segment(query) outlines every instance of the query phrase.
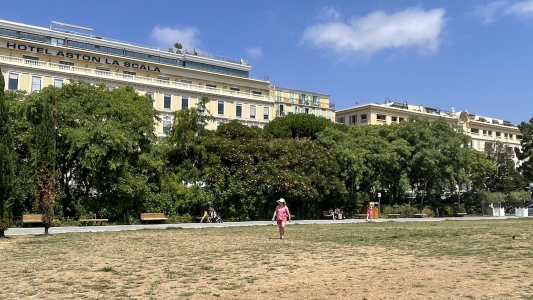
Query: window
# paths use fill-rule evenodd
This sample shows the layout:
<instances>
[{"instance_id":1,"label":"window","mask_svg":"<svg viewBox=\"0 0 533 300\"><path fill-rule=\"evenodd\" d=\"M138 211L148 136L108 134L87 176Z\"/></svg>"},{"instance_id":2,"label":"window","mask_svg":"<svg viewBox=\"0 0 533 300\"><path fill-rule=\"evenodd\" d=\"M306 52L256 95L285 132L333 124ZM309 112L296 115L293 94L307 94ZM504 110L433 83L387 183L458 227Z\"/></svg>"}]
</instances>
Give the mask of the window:
<instances>
[{"instance_id":1,"label":"window","mask_svg":"<svg viewBox=\"0 0 533 300\"><path fill-rule=\"evenodd\" d=\"M488 131L488 135L491 136L492 136L492 131Z\"/></svg>"},{"instance_id":2,"label":"window","mask_svg":"<svg viewBox=\"0 0 533 300\"><path fill-rule=\"evenodd\" d=\"M282 101L282 96L283 92L278 90L277 92L276 90L277 101L280 102Z\"/></svg>"},{"instance_id":3,"label":"window","mask_svg":"<svg viewBox=\"0 0 533 300\"><path fill-rule=\"evenodd\" d=\"M146 92L146 96L147 96L153 101L155 99L154 96L154 92Z\"/></svg>"},{"instance_id":4,"label":"window","mask_svg":"<svg viewBox=\"0 0 533 300\"><path fill-rule=\"evenodd\" d=\"M500 132L496 132L496 137L501 137L501 133ZM507 134L506 135L507 137Z\"/></svg>"},{"instance_id":5,"label":"window","mask_svg":"<svg viewBox=\"0 0 533 300\"><path fill-rule=\"evenodd\" d=\"M237 104L236 107L236 117L242 117L242 104Z\"/></svg>"},{"instance_id":6,"label":"window","mask_svg":"<svg viewBox=\"0 0 533 300\"><path fill-rule=\"evenodd\" d=\"M521 140L522 140L523 136L521 135L516 135L516 139Z\"/></svg>"},{"instance_id":7,"label":"window","mask_svg":"<svg viewBox=\"0 0 533 300\"><path fill-rule=\"evenodd\" d=\"M236 87L230 87L230 90L233 91L240 91L240 89Z\"/></svg>"},{"instance_id":8,"label":"window","mask_svg":"<svg viewBox=\"0 0 533 300\"><path fill-rule=\"evenodd\" d=\"M312 110L311 112L311 109L306 107L305 109L304 107L304 113L307 114L311 114Z\"/></svg>"},{"instance_id":9,"label":"window","mask_svg":"<svg viewBox=\"0 0 533 300\"><path fill-rule=\"evenodd\" d=\"M74 66L74 63L73 62L63 61L59 61L60 66L61 65Z\"/></svg>"},{"instance_id":10,"label":"window","mask_svg":"<svg viewBox=\"0 0 533 300\"><path fill-rule=\"evenodd\" d=\"M59 88L63 86L63 79L59 79L55 78L54 81L54 87L58 87Z\"/></svg>"},{"instance_id":11,"label":"window","mask_svg":"<svg viewBox=\"0 0 533 300\"><path fill-rule=\"evenodd\" d=\"M318 96L312 96L312 99L313 105L317 105L319 104L319 100Z\"/></svg>"},{"instance_id":12,"label":"window","mask_svg":"<svg viewBox=\"0 0 533 300\"><path fill-rule=\"evenodd\" d=\"M479 129L473 128L471 128L471 133L474 134L479 134Z\"/></svg>"},{"instance_id":13,"label":"window","mask_svg":"<svg viewBox=\"0 0 533 300\"><path fill-rule=\"evenodd\" d=\"M509 134L509 138L512 139L513 138L513 134Z\"/></svg>"},{"instance_id":14,"label":"window","mask_svg":"<svg viewBox=\"0 0 533 300\"><path fill-rule=\"evenodd\" d=\"M301 108L297 106L294 106L294 111L293 112L294 114L298 114L301 113Z\"/></svg>"},{"instance_id":15,"label":"window","mask_svg":"<svg viewBox=\"0 0 533 300\"><path fill-rule=\"evenodd\" d=\"M401 118L400 116L399 121L400 122L401 122L405 120L405 118Z\"/></svg>"},{"instance_id":16,"label":"window","mask_svg":"<svg viewBox=\"0 0 533 300\"><path fill-rule=\"evenodd\" d=\"M263 107L263 114L264 120L269 120L269 107Z\"/></svg>"},{"instance_id":17,"label":"window","mask_svg":"<svg viewBox=\"0 0 533 300\"><path fill-rule=\"evenodd\" d=\"M391 121L393 122L397 122L397 119L399 118L395 117L391 117Z\"/></svg>"},{"instance_id":18,"label":"window","mask_svg":"<svg viewBox=\"0 0 533 300\"><path fill-rule=\"evenodd\" d=\"M8 87L9 90L17 90L18 88L19 74L9 74L9 78Z\"/></svg>"},{"instance_id":19,"label":"window","mask_svg":"<svg viewBox=\"0 0 533 300\"><path fill-rule=\"evenodd\" d=\"M506 138L508 138L508 133L505 133L504 136Z\"/></svg>"},{"instance_id":20,"label":"window","mask_svg":"<svg viewBox=\"0 0 533 300\"><path fill-rule=\"evenodd\" d=\"M110 70L110 68L109 67L97 66L96 69L100 71L102 71L109 72Z\"/></svg>"},{"instance_id":21,"label":"window","mask_svg":"<svg viewBox=\"0 0 533 300\"><path fill-rule=\"evenodd\" d=\"M319 117L323 116L322 115L321 109L317 108L316 110L315 108L315 116Z\"/></svg>"},{"instance_id":22,"label":"window","mask_svg":"<svg viewBox=\"0 0 533 300\"><path fill-rule=\"evenodd\" d=\"M357 115L353 115L349 118L351 118L351 120L350 124L356 124L357 122Z\"/></svg>"},{"instance_id":23,"label":"window","mask_svg":"<svg viewBox=\"0 0 533 300\"><path fill-rule=\"evenodd\" d=\"M39 59L39 57L26 55L23 55L23 59L29 60L33 60L38 61Z\"/></svg>"},{"instance_id":24,"label":"window","mask_svg":"<svg viewBox=\"0 0 533 300\"><path fill-rule=\"evenodd\" d=\"M222 101L218 101L218 114L220 115L224 115L224 102Z\"/></svg>"},{"instance_id":25,"label":"window","mask_svg":"<svg viewBox=\"0 0 533 300\"><path fill-rule=\"evenodd\" d=\"M290 103L294 103L295 95L293 92L290 92L289 95L289 101Z\"/></svg>"},{"instance_id":26,"label":"window","mask_svg":"<svg viewBox=\"0 0 533 300\"><path fill-rule=\"evenodd\" d=\"M169 77L167 76L158 75L157 78L158 80L162 80L167 81L169 80Z\"/></svg>"},{"instance_id":27,"label":"window","mask_svg":"<svg viewBox=\"0 0 533 300\"><path fill-rule=\"evenodd\" d=\"M38 91L42 90L41 89L41 84L42 78L40 77L34 76L33 78L32 76L31 92Z\"/></svg>"},{"instance_id":28,"label":"window","mask_svg":"<svg viewBox=\"0 0 533 300\"><path fill-rule=\"evenodd\" d=\"M135 76L136 74L136 72L128 71L123 71L123 74L127 75L131 75Z\"/></svg>"},{"instance_id":29,"label":"window","mask_svg":"<svg viewBox=\"0 0 533 300\"><path fill-rule=\"evenodd\" d=\"M284 116L285 114L285 105L283 104L278 104L277 109L278 107L277 112L277 116Z\"/></svg>"},{"instance_id":30,"label":"window","mask_svg":"<svg viewBox=\"0 0 533 300\"><path fill-rule=\"evenodd\" d=\"M339 117L338 119L338 123L344 124L345 122L345 118L343 117Z\"/></svg>"},{"instance_id":31,"label":"window","mask_svg":"<svg viewBox=\"0 0 533 300\"><path fill-rule=\"evenodd\" d=\"M189 99L186 97L182 97L182 105L181 109L183 110L188 108L189 106L188 101L189 103Z\"/></svg>"},{"instance_id":32,"label":"window","mask_svg":"<svg viewBox=\"0 0 533 300\"><path fill-rule=\"evenodd\" d=\"M366 114L362 114L361 116L361 120L367 120L367 115Z\"/></svg>"},{"instance_id":33,"label":"window","mask_svg":"<svg viewBox=\"0 0 533 300\"><path fill-rule=\"evenodd\" d=\"M214 84L206 84L206 87L209 88L216 88L216 85Z\"/></svg>"},{"instance_id":34,"label":"window","mask_svg":"<svg viewBox=\"0 0 533 300\"><path fill-rule=\"evenodd\" d=\"M182 78L181 82L187 84L192 84L192 81L188 80L183 80Z\"/></svg>"},{"instance_id":35,"label":"window","mask_svg":"<svg viewBox=\"0 0 533 300\"><path fill-rule=\"evenodd\" d=\"M301 94L300 97L300 104L307 104L306 101L306 94Z\"/></svg>"},{"instance_id":36,"label":"window","mask_svg":"<svg viewBox=\"0 0 533 300\"><path fill-rule=\"evenodd\" d=\"M165 134L169 134L170 132L171 125L171 121L169 120L163 120L163 133Z\"/></svg>"},{"instance_id":37,"label":"window","mask_svg":"<svg viewBox=\"0 0 533 300\"><path fill-rule=\"evenodd\" d=\"M166 95L165 93L164 98L164 108L167 109L171 109L171 95Z\"/></svg>"},{"instance_id":38,"label":"window","mask_svg":"<svg viewBox=\"0 0 533 300\"><path fill-rule=\"evenodd\" d=\"M386 116L384 115L377 115L377 120L387 121L386 120Z\"/></svg>"},{"instance_id":39,"label":"window","mask_svg":"<svg viewBox=\"0 0 533 300\"><path fill-rule=\"evenodd\" d=\"M332 111L328 110L326 112L326 118L331 120L332 116Z\"/></svg>"},{"instance_id":40,"label":"window","mask_svg":"<svg viewBox=\"0 0 533 300\"><path fill-rule=\"evenodd\" d=\"M256 107L255 105L251 105L250 108L250 119L255 119L256 117Z\"/></svg>"},{"instance_id":41,"label":"window","mask_svg":"<svg viewBox=\"0 0 533 300\"><path fill-rule=\"evenodd\" d=\"M259 91L252 91L252 94L255 95L260 95L263 94Z\"/></svg>"}]
</instances>

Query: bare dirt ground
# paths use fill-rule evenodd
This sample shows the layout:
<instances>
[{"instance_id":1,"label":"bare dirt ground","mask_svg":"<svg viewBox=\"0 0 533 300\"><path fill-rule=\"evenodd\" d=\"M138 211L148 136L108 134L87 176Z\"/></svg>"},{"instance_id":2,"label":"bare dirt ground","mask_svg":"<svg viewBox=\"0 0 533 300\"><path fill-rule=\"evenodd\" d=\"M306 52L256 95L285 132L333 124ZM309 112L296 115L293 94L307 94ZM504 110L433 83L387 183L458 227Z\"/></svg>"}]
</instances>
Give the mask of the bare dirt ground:
<instances>
[{"instance_id":1,"label":"bare dirt ground","mask_svg":"<svg viewBox=\"0 0 533 300\"><path fill-rule=\"evenodd\" d=\"M460 221L287 226L287 240L277 240L277 226L231 228L147 230L120 232L62 234L49 236L18 236L0 241L0 299L280 299L493 299L533 299L532 238L533 220L503 220L499 221Z\"/></svg>"}]
</instances>

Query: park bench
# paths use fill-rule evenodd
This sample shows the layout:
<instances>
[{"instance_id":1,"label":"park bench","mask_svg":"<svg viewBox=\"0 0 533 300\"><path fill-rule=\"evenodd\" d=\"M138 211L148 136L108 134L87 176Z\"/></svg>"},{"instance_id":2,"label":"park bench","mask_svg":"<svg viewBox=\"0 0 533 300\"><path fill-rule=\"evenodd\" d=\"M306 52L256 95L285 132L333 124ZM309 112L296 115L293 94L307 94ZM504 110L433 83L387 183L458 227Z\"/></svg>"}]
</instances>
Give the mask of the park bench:
<instances>
[{"instance_id":1,"label":"park bench","mask_svg":"<svg viewBox=\"0 0 533 300\"><path fill-rule=\"evenodd\" d=\"M144 221L161 221L162 223L167 219L164 214L165 213L141 213L141 222Z\"/></svg>"},{"instance_id":2,"label":"park bench","mask_svg":"<svg viewBox=\"0 0 533 300\"><path fill-rule=\"evenodd\" d=\"M355 214L351 217L356 218L356 217L359 218L367 218L368 214Z\"/></svg>"},{"instance_id":3,"label":"park bench","mask_svg":"<svg viewBox=\"0 0 533 300\"><path fill-rule=\"evenodd\" d=\"M401 216L401 214L389 214L386 216L390 218L391 217L395 217L396 218Z\"/></svg>"},{"instance_id":4,"label":"park bench","mask_svg":"<svg viewBox=\"0 0 533 300\"><path fill-rule=\"evenodd\" d=\"M332 218L333 217L330 213L329 215L329 211L323 211L323 216L326 218Z\"/></svg>"},{"instance_id":5,"label":"park bench","mask_svg":"<svg viewBox=\"0 0 533 300\"><path fill-rule=\"evenodd\" d=\"M86 225L92 222L94 226L99 225L106 225L104 224L108 222L108 219L80 219L79 221L81 225L86 224Z\"/></svg>"},{"instance_id":6,"label":"park bench","mask_svg":"<svg viewBox=\"0 0 533 300\"><path fill-rule=\"evenodd\" d=\"M42 215L40 214L36 215L23 215L23 216L22 220L23 224L42 223Z\"/></svg>"},{"instance_id":7,"label":"park bench","mask_svg":"<svg viewBox=\"0 0 533 300\"><path fill-rule=\"evenodd\" d=\"M419 218L423 218L428 216L425 214L420 213L418 214L414 214L409 216L417 218L417 217Z\"/></svg>"},{"instance_id":8,"label":"park bench","mask_svg":"<svg viewBox=\"0 0 533 300\"><path fill-rule=\"evenodd\" d=\"M458 217L463 217L468 214L466 213L455 213L454 215Z\"/></svg>"}]
</instances>

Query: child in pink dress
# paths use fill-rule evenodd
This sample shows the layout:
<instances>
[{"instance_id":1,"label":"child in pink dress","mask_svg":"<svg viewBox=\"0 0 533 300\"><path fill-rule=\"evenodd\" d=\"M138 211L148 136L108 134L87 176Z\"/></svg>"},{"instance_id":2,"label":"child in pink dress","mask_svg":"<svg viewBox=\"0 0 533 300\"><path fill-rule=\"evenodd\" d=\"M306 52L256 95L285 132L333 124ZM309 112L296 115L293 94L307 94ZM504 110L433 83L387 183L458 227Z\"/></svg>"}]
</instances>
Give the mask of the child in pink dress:
<instances>
[{"instance_id":1,"label":"child in pink dress","mask_svg":"<svg viewBox=\"0 0 533 300\"><path fill-rule=\"evenodd\" d=\"M291 221L290 213L288 208L285 204L285 200L282 198L277 201L278 205L275 210L272 220L277 219L277 223L279 228L280 239L284 239L285 228L287 217L288 217L290 223Z\"/></svg>"},{"instance_id":2,"label":"child in pink dress","mask_svg":"<svg viewBox=\"0 0 533 300\"><path fill-rule=\"evenodd\" d=\"M372 212L372 207L373 206L369 205L367 207L367 220L366 218L367 222L371 216Z\"/></svg>"}]
</instances>

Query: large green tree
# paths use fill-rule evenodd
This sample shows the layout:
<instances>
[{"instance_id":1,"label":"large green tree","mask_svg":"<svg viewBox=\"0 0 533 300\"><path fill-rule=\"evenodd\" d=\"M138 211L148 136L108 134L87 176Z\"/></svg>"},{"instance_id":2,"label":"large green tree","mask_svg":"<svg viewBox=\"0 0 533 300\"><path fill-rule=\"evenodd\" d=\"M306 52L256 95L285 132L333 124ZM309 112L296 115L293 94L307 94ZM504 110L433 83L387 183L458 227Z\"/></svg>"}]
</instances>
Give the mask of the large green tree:
<instances>
[{"instance_id":1,"label":"large green tree","mask_svg":"<svg viewBox=\"0 0 533 300\"><path fill-rule=\"evenodd\" d=\"M9 107L4 92L5 82L0 68L0 238L5 236L4 232L10 227L12 216L12 209L11 211L13 193L15 180L14 175L14 144L9 112Z\"/></svg>"}]
</instances>

